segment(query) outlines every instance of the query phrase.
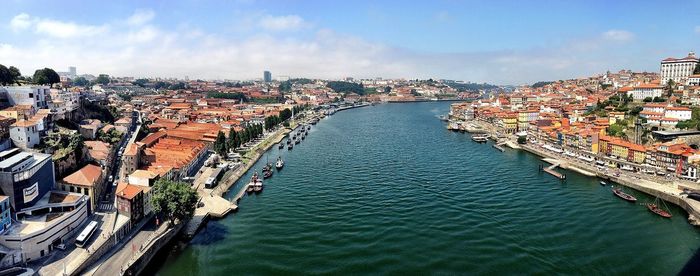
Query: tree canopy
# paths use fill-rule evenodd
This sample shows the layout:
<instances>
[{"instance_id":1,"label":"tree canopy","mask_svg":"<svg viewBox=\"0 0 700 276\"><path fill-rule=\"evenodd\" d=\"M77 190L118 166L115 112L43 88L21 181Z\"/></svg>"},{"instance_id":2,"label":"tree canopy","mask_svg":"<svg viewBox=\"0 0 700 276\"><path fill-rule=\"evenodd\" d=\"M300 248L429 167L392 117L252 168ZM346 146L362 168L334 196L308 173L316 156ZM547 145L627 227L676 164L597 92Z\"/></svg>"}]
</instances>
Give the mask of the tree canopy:
<instances>
[{"instance_id":1,"label":"tree canopy","mask_svg":"<svg viewBox=\"0 0 700 276\"><path fill-rule=\"evenodd\" d=\"M105 74L100 74L95 80L95 82L99 84L106 85L110 83L110 79L109 75Z\"/></svg>"},{"instance_id":2,"label":"tree canopy","mask_svg":"<svg viewBox=\"0 0 700 276\"><path fill-rule=\"evenodd\" d=\"M32 79L34 83L42 85L48 84L52 86L53 84L58 83L60 82L60 78L58 74L52 69L48 68L44 68L42 69L36 70L34 74Z\"/></svg>"},{"instance_id":3,"label":"tree canopy","mask_svg":"<svg viewBox=\"0 0 700 276\"><path fill-rule=\"evenodd\" d=\"M331 88L333 90L338 93L351 93L349 92L355 93L360 95L364 95L365 91L363 85L361 84L351 82L341 81L331 81L327 83L327 87Z\"/></svg>"},{"instance_id":4,"label":"tree canopy","mask_svg":"<svg viewBox=\"0 0 700 276\"><path fill-rule=\"evenodd\" d=\"M191 218L195 210L198 199L197 194L194 189L191 188L189 184L182 182L175 182L163 179L160 179L154 184L150 203L153 208L154 212L163 216L169 220L173 225L176 219L180 221Z\"/></svg>"},{"instance_id":5,"label":"tree canopy","mask_svg":"<svg viewBox=\"0 0 700 276\"><path fill-rule=\"evenodd\" d=\"M245 102L251 101L250 100L245 94L241 93L229 93L217 92L214 91L206 93L208 94L206 95L210 98L229 99L242 100Z\"/></svg>"},{"instance_id":6,"label":"tree canopy","mask_svg":"<svg viewBox=\"0 0 700 276\"><path fill-rule=\"evenodd\" d=\"M73 85L76 86L85 86L89 85L90 82L85 78L83 77L78 77L73 80Z\"/></svg>"},{"instance_id":7,"label":"tree canopy","mask_svg":"<svg viewBox=\"0 0 700 276\"><path fill-rule=\"evenodd\" d=\"M1 64L0 65L0 84L5 85L10 85L14 83L15 83L19 84L18 80L19 81L21 77L21 74L18 68L11 66L9 68Z\"/></svg>"},{"instance_id":8,"label":"tree canopy","mask_svg":"<svg viewBox=\"0 0 700 276\"><path fill-rule=\"evenodd\" d=\"M215 152L221 156L224 156L227 152L227 145L228 147L227 141L225 135L223 131L219 131L216 139L213 145L213 148Z\"/></svg>"}]
</instances>

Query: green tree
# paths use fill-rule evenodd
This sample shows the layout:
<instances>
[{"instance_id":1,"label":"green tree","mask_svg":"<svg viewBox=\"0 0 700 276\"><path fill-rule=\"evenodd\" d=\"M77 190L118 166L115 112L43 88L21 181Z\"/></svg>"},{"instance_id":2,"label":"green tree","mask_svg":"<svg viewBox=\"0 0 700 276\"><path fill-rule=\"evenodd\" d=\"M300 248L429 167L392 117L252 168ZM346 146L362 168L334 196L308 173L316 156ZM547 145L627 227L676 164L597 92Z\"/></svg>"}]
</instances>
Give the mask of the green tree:
<instances>
[{"instance_id":1,"label":"green tree","mask_svg":"<svg viewBox=\"0 0 700 276\"><path fill-rule=\"evenodd\" d=\"M76 86L86 86L90 83L89 82L86 78L82 77L78 77L73 80L73 85Z\"/></svg>"},{"instance_id":2,"label":"green tree","mask_svg":"<svg viewBox=\"0 0 700 276\"><path fill-rule=\"evenodd\" d=\"M110 79L109 75L105 74L99 74L99 75L95 80L95 82L99 84L106 85L110 83Z\"/></svg>"},{"instance_id":3,"label":"green tree","mask_svg":"<svg viewBox=\"0 0 700 276\"><path fill-rule=\"evenodd\" d=\"M630 115L635 116L639 115L639 114L643 109L643 107L641 106L636 106L632 108L629 113Z\"/></svg>"},{"instance_id":4,"label":"green tree","mask_svg":"<svg viewBox=\"0 0 700 276\"><path fill-rule=\"evenodd\" d=\"M198 199L197 194L194 189L191 188L189 184L182 182L177 182L161 179L154 184L150 203L155 213L162 215L166 218L173 224L174 224L176 220L182 221L191 218L194 212Z\"/></svg>"},{"instance_id":5,"label":"green tree","mask_svg":"<svg viewBox=\"0 0 700 276\"><path fill-rule=\"evenodd\" d=\"M671 97L677 86L677 85L673 79L669 79L665 87L667 97Z\"/></svg>"},{"instance_id":6,"label":"green tree","mask_svg":"<svg viewBox=\"0 0 700 276\"><path fill-rule=\"evenodd\" d=\"M10 72L10 79L12 83L15 83L19 85L19 81L21 78L21 73L19 69L13 66L11 66L8 68Z\"/></svg>"},{"instance_id":7,"label":"green tree","mask_svg":"<svg viewBox=\"0 0 700 276\"><path fill-rule=\"evenodd\" d=\"M609 126L607 131L608 133L608 135L612 136L623 137L624 135L624 124L619 123L615 123L615 124Z\"/></svg>"},{"instance_id":8,"label":"green tree","mask_svg":"<svg viewBox=\"0 0 700 276\"><path fill-rule=\"evenodd\" d=\"M229 132L229 136L227 142L227 148L230 150L234 150L239 147L238 146L237 144L238 136L237 138L238 135L234 128L232 127L231 127Z\"/></svg>"},{"instance_id":9,"label":"green tree","mask_svg":"<svg viewBox=\"0 0 700 276\"><path fill-rule=\"evenodd\" d=\"M42 85L48 84L51 86L56 83L60 83L60 78L58 74L52 69L48 68L44 68L42 69L36 70L34 74L32 80L33 78L34 83Z\"/></svg>"},{"instance_id":10,"label":"green tree","mask_svg":"<svg viewBox=\"0 0 700 276\"><path fill-rule=\"evenodd\" d=\"M227 144L225 135L223 131L219 131L216 139L213 145L213 148L215 152L222 156L226 154L227 150Z\"/></svg>"},{"instance_id":11,"label":"green tree","mask_svg":"<svg viewBox=\"0 0 700 276\"><path fill-rule=\"evenodd\" d=\"M12 75L10 70L6 67L4 65L0 64L0 84L3 85L7 85L13 83L12 79Z\"/></svg>"},{"instance_id":12,"label":"green tree","mask_svg":"<svg viewBox=\"0 0 700 276\"><path fill-rule=\"evenodd\" d=\"M526 142L526 136L518 136L517 143L520 144L525 144Z\"/></svg>"},{"instance_id":13,"label":"green tree","mask_svg":"<svg viewBox=\"0 0 700 276\"><path fill-rule=\"evenodd\" d=\"M700 63L698 63L694 69L693 74L700 74Z\"/></svg>"},{"instance_id":14,"label":"green tree","mask_svg":"<svg viewBox=\"0 0 700 276\"><path fill-rule=\"evenodd\" d=\"M651 97L645 97L643 100L643 102L648 103L653 101L653 98Z\"/></svg>"}]
</instances>

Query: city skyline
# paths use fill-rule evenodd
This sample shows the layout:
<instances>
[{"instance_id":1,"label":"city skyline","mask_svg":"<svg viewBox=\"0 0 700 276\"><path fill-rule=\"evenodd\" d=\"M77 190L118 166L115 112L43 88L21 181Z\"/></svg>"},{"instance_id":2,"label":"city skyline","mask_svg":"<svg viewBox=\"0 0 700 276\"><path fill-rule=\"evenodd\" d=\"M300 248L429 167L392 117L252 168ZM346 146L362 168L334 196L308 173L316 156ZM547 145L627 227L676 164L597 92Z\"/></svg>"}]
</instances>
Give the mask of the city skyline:
<instances>
[{"instance_id":1,"label":"city skyline","mask_svg":"<svg viewBox=\"0 0 700 276\"><path fill-rule=\"evenodd\" d=\"M254 1L250 0L219 3L205 1L101 3L74 1L59 3L12 0L0 13L0 59L5 64L18 66L26 76L38 68L49 67L62 71L69 66L77 66L82 73L104 73L116 76L221 79L260 79L260 72L267 70L283 76L337 79L346 77L365 78L440 78L500 84L520 84L546 80L568 79L622 69L657 72L661 58L684 56L700 42L700 27L693 23L691 14L698 3L688 2L685 9L677 9L661 3L605 2L574 2L563 4L544 1L523 3L470 1L466 3L443 1L427 4L404 5L400 2L360 2L346 3ZM664 11L677 13L672 19L648 21Z\"/></svg>"}]
</instances>

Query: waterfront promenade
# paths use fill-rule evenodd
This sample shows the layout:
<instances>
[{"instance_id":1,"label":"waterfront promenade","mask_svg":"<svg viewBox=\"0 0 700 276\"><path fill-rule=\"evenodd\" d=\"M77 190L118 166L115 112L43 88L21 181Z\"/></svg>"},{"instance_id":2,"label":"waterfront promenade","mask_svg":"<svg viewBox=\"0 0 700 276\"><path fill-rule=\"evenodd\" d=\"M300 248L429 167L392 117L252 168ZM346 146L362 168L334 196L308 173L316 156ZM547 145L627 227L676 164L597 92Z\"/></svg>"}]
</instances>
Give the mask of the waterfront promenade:
<instances>
[{"instance_id":1,"label":"waterfront promenade","mask_svg":"<svg viewBox=\"0 0 700 276\"><path fill-rule=\"evenodd\" d=\"M587 163L580 159L551 151L546 150L535 143L530 143L523 145L518 145L521 149L544 158L543 161L547 162L553 165L551 168L544 168L545 171L562 180L564 175L552 169L556 167L577 172L589 176L595 176L600 178L609 180L672 203L684 209L688 214L688 222L693 225L700 226L700 202L689 198L683 193L683 189L700 190L700 184L698 183L685 180L667 178L655 176L606 167L602 170L598 168L592 163ZM477 125L491 135L491 137L496 137L499 130L496 126L477 120L472 120L468 122ZM514 143L511 139L505 138L507 143ZM611 158L601 157L607 161ZM621 160L612 160L619 162Z\"/></svg>"},{"instance_id":2,"label":"waterfront promenade","mask_svg":"<svg viewBox=\"0 0 700 276\"><path fill-rule=\"evenodd\" d=\"M530 144L526 145L520 145L522 149L529 152L544 158L554 159L562 168L582 172L595 172L595 176L620 184L662 199L683 208L688 214L688 222L694 225L700 226L700 202L688 198L683 193L682 188L700 189L700 184L689 182L677 183L673 181L661 182L652 181L641 177L639 173L629 172L623 170L606 168L601 170L592 165L577 159L545 150L542 148Z\"/></svg>"}]
</instances>

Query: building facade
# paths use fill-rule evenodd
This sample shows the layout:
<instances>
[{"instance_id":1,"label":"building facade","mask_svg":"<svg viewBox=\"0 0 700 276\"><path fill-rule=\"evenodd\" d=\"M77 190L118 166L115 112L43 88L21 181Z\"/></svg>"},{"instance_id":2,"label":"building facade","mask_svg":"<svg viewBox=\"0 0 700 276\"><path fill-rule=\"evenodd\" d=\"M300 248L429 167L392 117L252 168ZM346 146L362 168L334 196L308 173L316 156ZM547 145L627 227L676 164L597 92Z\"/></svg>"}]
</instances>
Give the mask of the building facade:
<instances>
[{"instance_id":1,"label":"building facade","mask_svg":"<svg viewBox=\"0 0 700 276\"><path fill-rule=\"evenodd\" d=\"M694 52L690 52L687 57L681 58L667 58L661 61L660 68L661 78L661 82L664 84L668 82L668 80L672 80L677 83L684 84L688 81L688 77L692 75L695 68L699 61Z\"/></svg>"}]
</instances>

